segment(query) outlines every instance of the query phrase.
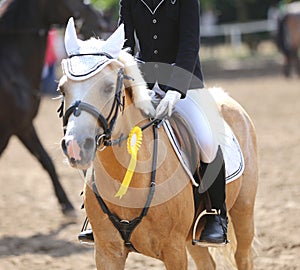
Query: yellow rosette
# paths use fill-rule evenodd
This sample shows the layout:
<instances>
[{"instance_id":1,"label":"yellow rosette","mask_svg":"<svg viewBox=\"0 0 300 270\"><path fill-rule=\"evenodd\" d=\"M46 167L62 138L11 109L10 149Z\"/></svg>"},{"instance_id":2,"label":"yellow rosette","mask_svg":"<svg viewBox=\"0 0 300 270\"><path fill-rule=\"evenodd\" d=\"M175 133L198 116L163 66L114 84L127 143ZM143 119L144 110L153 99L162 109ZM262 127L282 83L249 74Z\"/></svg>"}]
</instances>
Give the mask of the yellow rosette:
<instances>
[{"instance_id":1,"label":"yellow rosette","mask_svg":"<svg viewBox=\"0 0 300 270\"><path fill-rule=\"evenodd\" d=\"M131 131L127 140L127 150L130 155L131 155L131 159L127 170L124 178L118 191L115 195L115 197L119 197L121 199L126 193L131 181L133 174L134 173L137 161L137 154L142 142L142 131L140 127L136 126L131 130Z\"/></svg>"}]
</instances>

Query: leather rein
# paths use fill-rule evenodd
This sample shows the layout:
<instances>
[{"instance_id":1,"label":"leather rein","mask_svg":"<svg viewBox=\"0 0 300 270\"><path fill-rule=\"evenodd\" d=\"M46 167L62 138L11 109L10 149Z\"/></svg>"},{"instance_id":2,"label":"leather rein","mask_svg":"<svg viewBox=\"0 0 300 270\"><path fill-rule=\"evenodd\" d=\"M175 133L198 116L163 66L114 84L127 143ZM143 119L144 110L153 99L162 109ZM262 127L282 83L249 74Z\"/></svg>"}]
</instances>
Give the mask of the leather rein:
<instances>
[{"instance_id":1,"label":"leather rein","mask_svg":"<svg viewBox=\"0 0 300 270\"><path fill-rule=\"evenodd\" d=\"M111 140L112 133L118 116L119 111L124 111L124 98L122 101L123 85L124 79L132 79L124 74L122 67L118 72L115 94L113 103L109 115L106 117L93 106L87 103L77 100L63 113L64 103L63 99L61 105L57 111L59 113L59 117L63 119L63 123L64 135L65 133L69 118L72 114L77 117L84 111L92 115L96 118L99 125L103 129L103 133L96 136L96 151L102 144L105 148L107 146L120 145L128 136L121 134L119 138L115 140ZM92 188L98 202L103 212L107 215L114 226L119 232L124 242L125 247L126 247L133 251L138 252L130 240L132 233L137 226L147 214L155 192L156 180L157 157L158 153L158 129L163 121L156 119L150 121L140 128L143 130L151 126L153 127L154 144L153 149L152 169L148 196L144 206L139 216L130 221L121 219L110 211L97 189L94 179L94 170L92 174ZM86 220L84 227L88 226Z\"/></svg>"}]
</instances>

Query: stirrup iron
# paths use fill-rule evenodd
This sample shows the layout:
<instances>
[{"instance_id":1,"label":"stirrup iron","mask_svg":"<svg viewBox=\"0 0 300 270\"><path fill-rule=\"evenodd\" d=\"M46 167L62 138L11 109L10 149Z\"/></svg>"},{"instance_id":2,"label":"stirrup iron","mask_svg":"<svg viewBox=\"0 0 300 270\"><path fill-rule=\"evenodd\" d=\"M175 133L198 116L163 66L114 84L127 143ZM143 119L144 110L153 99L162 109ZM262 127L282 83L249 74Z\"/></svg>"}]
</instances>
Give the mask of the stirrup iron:
<instances>
[{"instance_id":1,"label":"stirrup iron","mask_svg":"<svg viewBox=\"0 0 300 270\"><path fill-rule=\"evenodd\" d=\"M217 247L224 246L229 242L228 240L222 243L212 243L200 242L200 241L196 239L196 233L198 225L199 222L202 217L206 215L220 215L220 213L221 211L216 209L212 209L209 211L208 211L205 209L199 214L195 222L193 227L192 242L193 245L197 245L203 247Z\"/></svg>"}]
</instances>

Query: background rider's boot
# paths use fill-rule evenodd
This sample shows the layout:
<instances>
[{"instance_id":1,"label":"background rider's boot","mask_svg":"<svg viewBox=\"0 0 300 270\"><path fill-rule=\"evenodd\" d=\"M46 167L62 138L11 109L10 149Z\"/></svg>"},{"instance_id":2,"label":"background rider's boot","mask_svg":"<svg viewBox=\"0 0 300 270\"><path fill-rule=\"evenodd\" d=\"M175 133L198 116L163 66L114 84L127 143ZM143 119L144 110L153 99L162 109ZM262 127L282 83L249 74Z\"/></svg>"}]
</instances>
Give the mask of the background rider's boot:
<instances>
[{"instance_id":1,"label":"background rider's boot","mask_svg":"<svg viewBox=\"0 0 300 270\"><path fill-rule=\"evenodd\" d=\"M78 240L82 243L94 243L94 240L93 233L92 229L88 229L83 231L78 235Z\"/></svg>"}]
</instances>

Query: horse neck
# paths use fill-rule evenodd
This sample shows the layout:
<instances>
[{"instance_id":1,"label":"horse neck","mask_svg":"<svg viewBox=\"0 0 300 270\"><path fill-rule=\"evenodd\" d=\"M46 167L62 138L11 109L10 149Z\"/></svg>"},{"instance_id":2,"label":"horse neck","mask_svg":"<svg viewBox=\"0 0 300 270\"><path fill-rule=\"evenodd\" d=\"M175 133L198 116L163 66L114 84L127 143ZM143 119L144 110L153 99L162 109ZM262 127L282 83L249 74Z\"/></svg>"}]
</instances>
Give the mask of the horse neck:
<instances>
[{"instance_id":1,"label":"horse neck","mask_svg":"<svg viewBox=\"0 0 300 270\"><path fill-rule=\"evenodd\" d=\"M145 122L149 121L134 104L133 100L132 99L131 90L127 88L124 92L124 109L122 113L119 116L117 120L115 131L113 134L115 136L119 136L121 131L124 135L128 135L131 130L134 126L142 126L144 122Z\"/></svg>"},{"instance_id":2,"label":"horse neck","mask_svg":"<svg viewBox=\"0 0 300 270\"><path fill-rule=\"evenodd\" d=\"M118 181L122 181L125 174L130 161L131 156L128 154L127 147L127 141L125 138L120 145L111 146L107 147L104 151L97 152L97 158L94 164L95 167L98 167L98 160L103 165L102 170L105 169L109 174L113 176L113 179L117 179ZM137 109L134 105L129 91L125 91L125 103L124 112L120 114L118 118L112 135L112 139L114 140L119 138L122 133L126 139L134 126L141 126L150 121L142 115L139 109ZM138 162L144 158L146 154L149 160L149 150L146 146L144 150L143 145L147 146L149 142L153 140L152 131L146 130L148 131L143 132L142 146L138 154ZM144 185L142 178L145 176L139 176L139 184ZM149 183L149 178L150 177L146 176L147 180L146 183L146 187ZM143 166L150 167L150 162L146 163L148 164L143 164ZM138 163L136 166L140 166Z\"/></svg>"},{"instance_id":3,"label":"horse neck","mask_svg":"<svg viewBox=\"0 0 300 270\"><path fill-rule=\"evenodd\" d=\"M38 1L29 0L25 1L21 0L11 0L1 8L0 15L0 29L2 30L6 29L7 33L14 31L19 33L32 31L35 29L45 28L44 21L43 23L42 18L43 14L41 9L38 4Z\"/></svg>"},{"instance_id":4,"label":"horse neck","mask_svg":"<svg viewBox=\"0 0 300 270\"><path fill-rule=\"evenodd\" d=\"M190 182L185 170L179 164L177 156L173 150L163 127L158 129L158 137L154 142L153 127L151 126L143 130L143 135L142 142L137 154L137 163L128 189L126 193L121 199L115 196L120 187L130 163L131 156L127 151L127 143L125 139L121 145L109 146L102 151L97 153L94 163L95 175L95 181L101 195L112 210L118 214L122 213L123 219L125 212L121 212L119 206L125 206L127 210L122 207L122 211L127 211L128 217L125 213L126 218L135 217L137 208L143 208L149 193L150 182L153 176L153 171L157 172L155 178L156 186L154 200L157 204L165 202L174 197L177 193L185 188ZM126 106L123 115L118 118L118 132L114 134L116 139L120 134L123 129L125 137L129 134L129 130L136 125L141 127L150 121L142 116L139 110L133 106L130 95L126 92ZM154 144L157 143L158 156L155 169L152 167L154 155ZM137 114L142 117L137 119Z\"/></svg>"},{"instance_id":5,"label":"horse neck","mask_svg":"<svg viewBox=\"0 0 300 270\"><path fill-rule=\"evenodd\" d=\"M0 49L3 54L8 55L12 57L13 54L17 54L16 58L19 58L18 63L19 67L30 81L31 88L37 90L39 87L44 60L48 30L50 26L44 26L37 11L36 2L32 1L27 1L26 3L23 1L12 0L5 6L1 12L0 25L0 39L1 37Z\"/></svg>"}]
</instances>

